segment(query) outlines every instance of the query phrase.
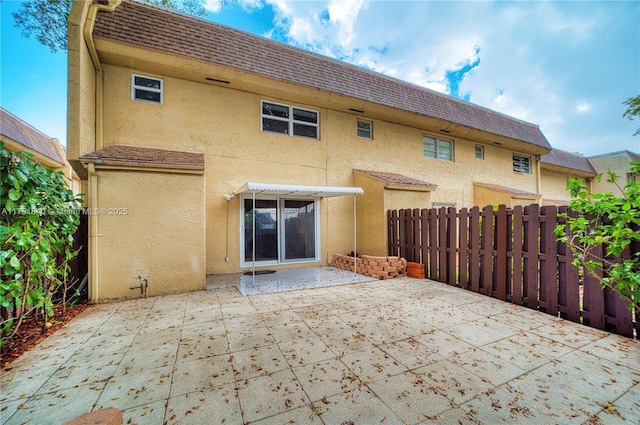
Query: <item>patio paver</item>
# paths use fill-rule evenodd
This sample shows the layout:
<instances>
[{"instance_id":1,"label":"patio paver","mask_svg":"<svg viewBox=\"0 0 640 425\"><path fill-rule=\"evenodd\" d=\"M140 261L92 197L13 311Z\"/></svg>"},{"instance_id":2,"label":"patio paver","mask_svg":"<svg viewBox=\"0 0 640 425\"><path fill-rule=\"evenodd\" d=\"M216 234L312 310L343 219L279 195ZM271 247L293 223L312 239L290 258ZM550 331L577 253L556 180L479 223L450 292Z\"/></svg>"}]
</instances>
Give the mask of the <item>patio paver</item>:
<instances>
[{"instance_id":1,"label":"patio paver","mask_svg":"<svg viewBox=\"0 0 640 425\"><path fill-rule=\"evenodd\" d=\"M0 422L8 425L28 423L57 424L93 410L108 407L122 408L125 423L154 424L337 424L492 424L496 423L585 424L597 417L601 424L640 424L640 343L426 279L402 278L244 297L234 287L185 294L94 305L1 373Z\"/></svg>"}]
</instances>

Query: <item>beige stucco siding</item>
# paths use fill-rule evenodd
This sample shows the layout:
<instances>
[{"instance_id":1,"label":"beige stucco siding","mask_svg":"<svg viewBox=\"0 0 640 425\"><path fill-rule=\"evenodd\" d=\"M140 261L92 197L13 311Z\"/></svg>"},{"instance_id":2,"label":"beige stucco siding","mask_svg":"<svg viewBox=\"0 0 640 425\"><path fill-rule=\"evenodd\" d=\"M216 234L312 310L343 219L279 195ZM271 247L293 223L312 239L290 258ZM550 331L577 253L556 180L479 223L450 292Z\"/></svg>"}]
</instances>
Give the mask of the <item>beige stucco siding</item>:
<instances>
[{"instance_id":1,"label":"beige stucco siding","mask_svg":"<svg viewBox=\"0 0 640 425\"><path fill-rule=\"evenodd\" d=\"M627 174L630 170L630 157L625 153L619 153L610 155L590 158L590 161L597 173L602 174L602 177L599 182L598 179L593 179L592 184L592 192L610 192L617 196L621 196L623 191L619 188L624 186L628 183L628 178ZM620 187L607 181L609 172L615 173L619 178L617 183Z\"/></svg>"},{"instance_id":2,"label":"beige stucco siding","mask_svg":"<svg viewBox=\"0 0 640 425\"><path fill-rule=\"evenodd\" d=\"M373 139L358 138L356 130L357 115L300 102L292 97L282 98L233 89L233 84L224 86L170 77L147 70L130 69L104 64L104 146L118 144L201 152L205 154L206 206L206 272L211 273L231 273L240 269L240 197L225 202L224 194L230 194L248 181L289 184L341 186L355 186L353 170L358 169L399 173L437 185L437 189L429 194L421 193L415 199L412 194L390 192L380 197L379 205L370 205L358 212L358 242L362 252L381 253L386 249L386 208L430 207L432 202L447 202L469 207L474 204L473 181L498 184L509 182L526 191L536 192L536 176L514 173L512 169L512 151L485 144L485 160L474 159L475 142L462 139L454 140L455 162L423 158L423 134L446 138L433 129L415 128L378 120L373 121ZM321 200L320 205L321 263L325 262L335 253L351 252L353 245L353 198L348 196ZM314 110L319 112L320 138L316 140L271 133L261 132L261 100ZM164 83L164 104L160 105L131 100L131 73L162 78Z\"/></svg>"},{"instance_id":3,"label":"beige stucco siding","mask_svg":"<svg viewBox=\"0 0 640 425\"><path fill-rule=\"evenodd\" d=\"M542 192L543 194L542 205L557 205L568 204L571 199L570 193L566 190L568 182L568 178L567 174L543 169L541 170Z\"/></svg>"},{"instance_id":4,"label":"beige stucco siding","mask_svg":"<svg viewBox=\"0 0 640 425\"><path fill-rule=\"evenodd\" d=\"M140 171L98 170L98 228L99 282L98 293L100 299L140 297L140 291L129 289L139 283L137 276L148 279L150 296L161 294L186 292L204 289L206 273L205 221L205 200L204 179L203 175L196 175Z\"/></svg>"},{"instance_id":5,"label":"beige stucco siding","mask_svg":"<svg viewBox=\"0 0 640 425\"><path fill-rule=\"evenodd\" d=\"M74 2L69 18L68 35L69 40L68 69L68 115L67 138L67 157L69 161L80 174L83 170L78 160L81 155L95 151L96 99L96 71L87 46L84 41L84 30L87 11L92 2Z\"/></svg>"}]
</instances>

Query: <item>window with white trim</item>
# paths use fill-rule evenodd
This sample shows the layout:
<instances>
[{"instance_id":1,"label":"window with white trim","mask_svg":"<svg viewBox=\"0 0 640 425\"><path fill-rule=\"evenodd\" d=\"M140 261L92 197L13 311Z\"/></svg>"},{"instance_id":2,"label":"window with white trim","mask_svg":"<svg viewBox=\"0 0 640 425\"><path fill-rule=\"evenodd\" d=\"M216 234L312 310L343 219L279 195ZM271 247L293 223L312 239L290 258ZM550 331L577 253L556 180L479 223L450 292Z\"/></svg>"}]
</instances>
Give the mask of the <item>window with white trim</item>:
<instances>
[{"instance_id":1,"label":"window with white trim","mask_svg":"<svg viewBox=\"0 0 640 425\"><path fill-rule=\"evenodd\" d=\"M319 112L270 102L261 101L261 112L262 122L261 127L262 131L271 132L295 136L315 139L319 139Z\"/></svg>"},{"instance_id":2,"label":"window with white trim","mask_svg":"<svg viewBox=\"0 0 640 425\"><path fill-rule=\"evenodd\" d=\"M443 207L448 208L456 208L456 203L449 203L437 202L433 202L432 204L432 208L434 208L438 209Z\"/></svg>"},{"instance_id":3,"label":"window with white trim","mask_svg":"<svg viewBox=\"0 0 640 425\"><path fill-rule=\"evenodd\" d=\"M370 139L372 139L372 124L371 122L358 119L357 122L357 133L358 137Z\"/></svg>"},{"instance_id":4,"label":"window with white trim","mask_svg":"<svg viewBox=\"0 0 640 425\"><path fill-rule=\"evenodd\" d=\"M453 141L436 138L424 135L423 138L423 151L424 157L438 159L448 161L454 161L453 148Z\"/></svg>"},{"instance_id":5,"label":"window with white trim","mask_svg":"<svg viewBox=\"0 0 640 425\"><path fill-rule=\"evenodd\" d=\"M531 158L528 156L513 154L513 171L516 172L526 174L531 174Z\"/></svg>"},{"instance_id":6,"label":"window with white trim","mask_svg":"<svg viewBox=\"0 0 640 425\"><path fill-rule=\"evenodd\" d=\"M132 100L138 100L163 105L163 80L157 78L134 74L132 74L131 87L131 96Z\"/></svg>"},{"instance_id":7,"label":"window with white trim","mask_svg":"<svg viewBox=\"0 0 640 425\"><path fill-rule=\"evenodd\" d=\"M477 159L484 160L484 147L480 145L476 145L475 148L475 158Z\"/></svg>"}]
</instances>

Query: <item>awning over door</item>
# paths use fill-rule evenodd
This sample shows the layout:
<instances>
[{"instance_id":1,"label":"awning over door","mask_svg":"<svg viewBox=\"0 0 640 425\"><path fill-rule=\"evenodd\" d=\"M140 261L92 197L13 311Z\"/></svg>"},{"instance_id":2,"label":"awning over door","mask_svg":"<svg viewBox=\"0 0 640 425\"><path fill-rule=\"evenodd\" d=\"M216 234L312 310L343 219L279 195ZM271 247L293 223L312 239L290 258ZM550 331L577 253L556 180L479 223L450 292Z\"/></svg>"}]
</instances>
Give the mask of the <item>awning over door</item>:
<instances>
[{"instance_id":1,"label":"awning over door","mask_svg":"<svg viewBox=\"0 0 640 425\"><path fill-rule=\"evenodd\" d=\"M248 182L233 193L234 195L250 193L258 195L274 195L283 196L292 195L310 197L335 197L339 196L363 194L363 189L358 187L324 186L291 185L263 183Z\"/></svg>"}]
</instances>

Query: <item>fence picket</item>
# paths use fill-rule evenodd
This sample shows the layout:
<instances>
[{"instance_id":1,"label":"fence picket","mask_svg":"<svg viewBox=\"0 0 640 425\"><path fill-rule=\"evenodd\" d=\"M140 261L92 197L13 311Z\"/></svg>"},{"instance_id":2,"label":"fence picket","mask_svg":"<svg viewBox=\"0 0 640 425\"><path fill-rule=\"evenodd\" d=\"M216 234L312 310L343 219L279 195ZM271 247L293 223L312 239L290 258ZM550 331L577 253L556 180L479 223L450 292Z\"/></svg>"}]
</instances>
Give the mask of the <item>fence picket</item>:
<instances>
[{"instance_id":1,"label":"fence picket","mask_svg":"<svg viewBox=\"0 0 640 425\"><path fill-rule=\"evenodd\" d=\"M496 248L495 269L495 277L496 297L501 300L505 301L507 297L507 249L509 242L507 239L507 207L504 205L500 205L496 214L495 231L496 238L494 244Z\"/></svg>"},{"instance_id":2,"label":"fence picket","mask_svg":"<svg viewBox=\"0 0 640 425\"><path fill-rule=\"evenodd\" d=\"M513 226L512 236L513 238L511 254L512 262L512 293L511 302L518 305L521 305L523 301L523 239L523 210L522 206L516 206L513 210L512 218Z\"/></svg>"},{"instance_id":3,"label":"fence picket","mask_svg":"<svg viewBox=\"0 0 640 425\"><path fill-rule=\"evenodd\" d=\"M469 262L468 253L469 253L468 246L468 240L469 236L468 231L468 212L467 208L462 208L458 214L459 235L458 248L458 273L459 285L464 289L469 289L469 285L468 266Z\"/></svg>"},{"instance_id":4,"label":"fence picket","mask_svg":"<svg viewBox=\"0 0 640 425\"><path fill-rule=\"evenodd\" d=\"M597 278L586 273L582 278L582 294L580 289L581 277L576 266L572 264L574 257L572 251L555 236L555 226L567 226L566 215L577 216L565 207L558 208L533 204L526 207L517 206L512 209L500 205L495 212L490 205L482 209L476 206L469 210L462 208L458 213L454 208L393 210L388 212L388 255L404 256L407 260L425 263L428 278L532 308L542 310L549 314L601 329L605 329L629 337L638 337L640 326L637 319L640 312L632 313L627 307L628 303L607 287L604 291L599 285L604 272L599 268ZM640 250L640 243L634 243L621 256L625 258ZM599 245L588 254L601 259L606 249Z\"/></svg>"},{"instance_id":5,"label":"fence picket","mask_svg":"<svg viewBox=\"0 0 640 425\"><path fill-rule=\"evenodd\" d=\"M471 287L472 292L480 293L480 214L479 207L474 206L471 210L469 225L470 247L469 271Z\"/></svg>"}]
</instances>

